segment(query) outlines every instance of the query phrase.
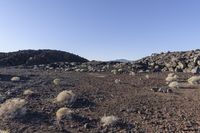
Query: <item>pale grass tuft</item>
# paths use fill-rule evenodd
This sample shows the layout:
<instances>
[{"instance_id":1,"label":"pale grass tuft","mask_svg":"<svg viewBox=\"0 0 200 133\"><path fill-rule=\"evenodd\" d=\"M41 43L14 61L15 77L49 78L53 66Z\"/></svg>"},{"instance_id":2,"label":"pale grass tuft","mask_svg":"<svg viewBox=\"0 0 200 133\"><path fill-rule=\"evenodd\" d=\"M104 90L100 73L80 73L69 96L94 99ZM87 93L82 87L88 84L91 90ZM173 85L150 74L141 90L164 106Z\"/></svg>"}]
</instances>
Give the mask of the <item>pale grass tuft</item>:
<instances>
[{"instance_id":1,"label":"pale grass tuft","mask_svg":"<svg viewBox=\"0 0 200 133\"><path fill-rule=\"evenodd\" d=\"M70 109L68 108L65 107L58 109L56 113L56 118L57 122L59 122L64 119L72 119L72 116L74 112Z\"/></svg>"},{"instance_id":2,"label":"pale grass tuft","mask_svg":"<svg viewBox=\"0 0 200 133\"><path fill-rule=\"evenodd\" d=\"M25 90L23 93L23 95L25 95L29 96L34 94L34 92L32 90L28 89L29 90Z\"/></svg>"},{"instance_id":3,"label":"pale grass tuft","mask_svg":"<svg viewBox=\"0 0 200 133\"><path fill-rule=\"evenodd\" d=\"M115 81L115 84L118 84L122 81L119 79L115 79L114 83Z\"/></svg>"},{"instance_id":4,"label":"pale grass tuft","mask_svg":"<svg viewBox=\"0 0 200 133\"><path fill-rule=\"evenodd\" d=\"M10 133L10 131L8 130L0 130L0 133Z\"/></svg>"},{"instance_id":5,"label":"pale grass tuft","mask_svg":"<svg viewBox=\"0 0 200 133\"><path fill-rule=\"evenodd\" d=\"M188 79L188 83L192 85L196 85L200 83L200 76L192 76L192 77Z\"/></svg>"},{"instance_id":6,"label":"pale grass tuft","mask_svg":"<svg viewBox=\"0 0 200 133\"><path fill-rule=\"evenodd\" d=\"M117 74L117 70L111 70L111 74L112 72L115 76Z\"/></svg>"},{"instance_id":7,"label":"pale grass tuft","mask_svg":"<svg viewBox=\"0 0 200 133\"><path fill-rule=\"evenodd\" d=\"M169 73L167 77L174 77L175 75L175 73Z\"/></svg>"},{"instance_id":8,"label":"pale grass tuft","mask_svg":"<svg viewBox=\"0 0 200 133\"><path fill-rule=\"evenodd\" d=\"M20 77L12 77L11 80L13 82L19 82L20 81Z\"/></svg>"},{"instance_id":9,"label":"pale grass tuft","mask_svg":"<svg viewBox=\"0 0 200 133\"><path fill-rule=\"evenodd\" d=\"M101 118L101 122L103 125L104 126L108 126L112 125L112 126L118 123L116 122L119 122L119 118L115 116L111 115L113 116L105 116Z\"/></svg>"},{"instance_id":10,"label":"pale grass tuft","mask_svg":"<svg viewBox=\"0 0 200 133\"><path fill-rule=\"evenodd\" d=\"M147 74L146 76L145 74L145 78L148 79L151 77Z\"/></svg>"},{"instance_id":11,"label":"pale grass tuft","mask_svg":"<svg viewBox=\"0 0 200 133\"><path fill-rule=\"evenodd\" d=\"M60 92L56 98L56 103L62 103L70 105L71 104L75 102L76 98L74 93L70 90L70 91L65 90L61 92Z\"/></svg>"},{"instance_id":12,"label":"pale grass tuft","mask_svg":"<svg viewBox=\"0 0 200 133\"><path fill-rule=\"evenodd\" d=\"M26 114L26 107L25 107L27 103L25 100L26 99L14 98L13 99L9 99L4 102L4 103L0 105L0 119L4 120L11 119L17 117L19 117Z\"/></svg>"},{"instance_id":13,"label":"pale grass tuft","mask_svg":"<svg viewBox=\"0 0 200 133\"><path fill-rule=\"evenodd\" d=\"M180 87L180 83L176 82L178 81L175 81L171 82L168 86L171 88L179 88Z\"/></svg>"},{"instance_id":14,"label":"pale grass tuft","mask_svg":"<svg viewBox=\"0 0 200 133\"><path fill-rule=\"evenodd\" d=\"M55 85L59 85L60 83L60 79L57 78L53 80L53 82Z\"/></svg>"},{"instance_id":15,"label":"pale grass tuft","mask_svg":"<svg viewBox=\"0 0 200 133\"><path fill-rule=\"evenodd\" d=\"M167 78L165 80L168 82L177 81L178 80L178 76L173 73L169 73L171 74L168 74Z\"/></svg>"}]
</instances>

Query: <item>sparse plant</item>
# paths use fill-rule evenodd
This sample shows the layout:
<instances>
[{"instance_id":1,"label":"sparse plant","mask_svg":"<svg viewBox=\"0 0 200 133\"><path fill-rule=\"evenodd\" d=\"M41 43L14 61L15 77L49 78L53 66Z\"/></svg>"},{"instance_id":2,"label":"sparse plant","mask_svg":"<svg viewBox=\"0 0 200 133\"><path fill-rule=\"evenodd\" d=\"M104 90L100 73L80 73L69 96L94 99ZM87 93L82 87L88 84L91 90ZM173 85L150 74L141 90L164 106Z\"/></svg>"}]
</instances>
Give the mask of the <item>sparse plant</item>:
<instances>
[{"instance_id":1,"label":"sparse plant","mask_svg":"<svg viewBox=\"0 0 200 133\"><path fill-rule=\"evenodd\" d=\"M13 99L9 99L5 101L5 102L0 105L0 119L5 120L14 118L18 117L22 117L21 116L26 114L26 106L27 102L24 100L26 99L14 98Z\"/></svg>"},{"instance_id":2,"label":"sparse plant","mask_svg":"<svg viewBox=\"0 0 200 133\"><path fill-rule=\"evenodd\" d=\"M60 79L57 78L53 80L53 82L55 85L59 85L60 83Z\"/></svg>"},{"instance_id":3,"label":"sparse plant","mask_svg":"<svg viewBox=\"0 0 200 133\"><path fill-rule=\"evenodd\" d=\"M70 109L65 107L61 107L63 108L58 109L56 113L56 117L57 125L58 125L60 129L62 129L61 122L61 121L65 119L70 120L71 120L74 112Z\"/></svg>"},{"instance_id":4,"label":"sparse plant","mask_svg":"<svg viewBox=\"0 0 200 133\"><path fill-rule=\"evenodd\" d=\"M177 81L178 80L178 76L173 73L172 73L168 74L168 75L166 79L167 82Z\"/></svg>"},{"instance_id":5,"label":"sparse plant","mask_svg":"<svg viewBox=\"0 0 200 133\"><path fill-rule=\"evenodd\" d=\"M111 74L112 72L115 76L116 75L118 71L116 70L111 70Z\"/></svg>"},{"instance_id":6,"label":"sparse plant","mask_svg":"<svg viewBox=\"0 0 200 133\"><path fill-rule=\"evenodd\" d=\"M119 79L115 79L114 83L115 81L115 84L118 84L122 81Z\"/></svg>"},{"instance_id":7,"label":"sparse plant","mask_svg":"<svg viewBox=\"0 0 200 133\"><path fill-rule=\"evenodd\" d=\"M10 133L10 131L8 130L0 130L0 133Z\"/></svg>"},{"instance_id":8,"label":"sparse plant","mask_svg":"<svg viewBox=\"0 0 200 133\"><path fill-rule=\"evenodd\" d=\"M167 77L174 77L175 75L175 73L169 73Z\"/></svg>"},{"instance_id":9,"label":"sparse plant","mask_svg":"<svg viewBox=\"0 0 200 133\"><path fill-rule=\"evenodd\" d=\"M111 115L112 116L104 116L101 118L101 122L103 125L104 126L112 126L116 125L119 121L119 118L115 116Z\"/></svg>"},{"instance_id":10,"label":"sparse plant","mask_svg":"<svg viewBox=\"0 0 200 133\"><path fill-rule=\"evenodd\" d=\"M75 102L76 98L76 96L71 90L69 91L65 90L61 92L60 92L56 98L56 103L61 103L69 105Z\"/></svg>"},{"instance_id":11,"label":"sparse plant","mask_svg":"<svg viewBox=\"0 0 200 133\"><path fill-rule=\"evenodd\" d=\"M135 76L136 75L135 72L131 71L129 73L130 76Z\"/></svg>"},{"instance_id":12,"label":"sparse plant","mask_svg":"<svg viewBox=\"0 0 200 133\"><path fill-rule=\"evenodd\" d=\"M34 92L32 90L28 89L29 90L25 90L23 93L23 95L25 95L29 96L34 94Z\"/></svg>"},{"instance_id":13,"label":"sparse plant","mask_svg":"<svg viewBox=\"0 0 200 133\"><path fill-rule=\"evenodd\" d=\"M167 85L171 88L179 88L181 86L180 83L176 82L178 81L174 81L168 84L170 85Z\"/></svg>"},{"instance_id":14,"label":"sparse plant","mask_svg":"<svg viewBox=\"0 0 200 133\"><path fill-rule=\"evenodd\" d=\"M200 76L192 76L192 77L188 79L188 83L192 85L196 85L200 83Z\"/></svg>"},{"instance_id":15,"label":"sparse plant","mask_svg":"<svg viewBox=\"0 0 200 133\"><path fill-rule=\"evenodd\" d=\"M20 77L12 77L11 80L13 82L19 82L20 81Z\"/></svg>"},{"instance_id":16,"label":"sparse plant","mask_svg":"<svg viewBox=\"0 0 200 133\"><path fill-rule=\"evenodd\" d=\"M145 78L148 79L151 77L147 74L146 76L145 74Z\"/></svg>"}]
</instances>

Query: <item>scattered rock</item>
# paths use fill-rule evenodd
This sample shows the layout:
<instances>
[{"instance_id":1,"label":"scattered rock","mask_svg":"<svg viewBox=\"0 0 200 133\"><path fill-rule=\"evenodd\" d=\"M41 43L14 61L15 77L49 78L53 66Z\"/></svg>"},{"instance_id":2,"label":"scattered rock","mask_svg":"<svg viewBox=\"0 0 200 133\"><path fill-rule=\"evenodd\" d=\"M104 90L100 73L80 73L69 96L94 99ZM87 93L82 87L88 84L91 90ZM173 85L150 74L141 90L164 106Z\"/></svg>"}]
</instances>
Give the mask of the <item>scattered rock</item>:
<instances>
[{"instance_id":1,"label":"scattered rock","mask_svg":"<svg viewBox=\"0 0 200 133\"><path fill-rule=\"evenodd\" d=\"M165 87L155 87L151 89L151 90L155 92L168 93L172 93L173 92L172 89Z\"/></svg>"},{"instance_id":2,"label":"scattered rock","mask_svg":"<svg viewBox=\"0 0 200 133\"><path fill-rule=\"evenodd\" d=\"M151 89L152 91L157 92L158 92L159 88L157 87L155 87Z\"/></svg>"},{"instance_id":3,"label":"scattered rock","mask_svg":"<svg viewBox=\"0 0 200 133\"><path fill-rule=\"evenodd\" d=\"M1 103L5 100L5 96L4 96L0 94L0 103Z\"/></svg>"}]
</instances>

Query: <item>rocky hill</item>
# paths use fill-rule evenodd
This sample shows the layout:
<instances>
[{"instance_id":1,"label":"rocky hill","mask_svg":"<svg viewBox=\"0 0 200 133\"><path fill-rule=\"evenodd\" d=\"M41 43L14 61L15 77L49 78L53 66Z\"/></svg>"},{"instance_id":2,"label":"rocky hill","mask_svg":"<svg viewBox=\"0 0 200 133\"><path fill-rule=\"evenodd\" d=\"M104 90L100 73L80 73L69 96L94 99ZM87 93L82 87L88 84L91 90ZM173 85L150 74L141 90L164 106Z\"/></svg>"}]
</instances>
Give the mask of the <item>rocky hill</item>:
<instances>
[{"instance_id":1,"label":"rocky hill","mask_svg":"<svg viewBox=\"0 0 200 133\"><path fill-rule=\"evenodd\" d=\"M200 50L199 49L190 51L170 52L157 54L153 54L136 61L130 62L110 61L106 62L96 61L88 61L88 60L73 54L61 51L49 50L29 50L7 53L0 53L0 66L15 66L20 65L27 66L31 66L31 68L37 68L47 70L51 70L53 69L69 71L84 72L102 72L125 73L129 73L136 72L134 73L143 72L162 72L166 71L177 72L200 73Z\"/></svg>"},{"instance_id":2,"label":"rocky hill","mask_svg":"<svg viewBox=\"0 0 200 133\"><path fill-rule=\"evenodd\" d=\"M72 54L67 52L54 50L23 50L21 51L5 53L0 53L0 66L9 66L26 65L32 65L47 64L57 62L87 62L88 60L77 55Z\"/></svg>"},{"instance_id":3,"label":"rocky hill","mask_svg":"<svg viewBox=\"0 0 200 133\"><path fill-rule=\"evenodd\" d=\"M199 73L200 71L200 50L198 49L196 50L189 51L175 52L170 52L158 54L153 54L150 56L144 58L135 62L135 64L140 64L141 68L143 68L144 71L169 71L182 72L186 72Z\"/></svg>"},{"instance_id":4,"label":"rocky hill","mask_svg":"<svg viewBox=\"0 0 200 133\"><path fill-rule=\"evenodd\" d=\"M60 62L52 63L44 65L39 65L33 67L35 68L39 68L47 70L48 69L53 69L69 71L84 72L103 72L124 73L129 73L136 72L134 73L143 72L161 72L168 71L175 72L200 73L200 50L195 50L191 51L173 52L162 53L158 54L152 54L152 55L133 62L129 62L109 61L110 62L93 61L80 63L72 62L73 63L65 62Z\"/></svg>"}]
</instances>

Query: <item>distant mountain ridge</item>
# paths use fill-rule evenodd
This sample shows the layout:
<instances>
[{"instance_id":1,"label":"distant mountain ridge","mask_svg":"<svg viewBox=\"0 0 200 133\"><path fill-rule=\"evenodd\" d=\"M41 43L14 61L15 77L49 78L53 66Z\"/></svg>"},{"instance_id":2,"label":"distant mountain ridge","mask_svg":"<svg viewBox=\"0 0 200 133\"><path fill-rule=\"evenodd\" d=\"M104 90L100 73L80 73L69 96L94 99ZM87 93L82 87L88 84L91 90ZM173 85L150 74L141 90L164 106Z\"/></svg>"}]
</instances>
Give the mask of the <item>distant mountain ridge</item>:
<instances>
[{"instance_id":1,"label":"distant mountain ridge","mask_svg":"<svg viewBox=\"0 0 200 133\"><path fill-rule=\"evenodd\" d=\"M124 63L133 62L131 60L123 59L115 59L117 60L112 60L112 62L120 62Z\"/></svg>"},{"instance_id":2,"label":"distant mountain ridge","mask_svg":"<svg viewBox=\"0 0 200 133\"><path fill-rule=\"evenodd\" d=\"M9 66L26 65L30 65L47 64L57 62L87 62L88 60L84 58L74 54L67 52L57 50L53 50L43 49L41 50L22 50L14 52L3 53L2 51L0 54L0 66Z\"/></svg>"}]
</instances>

